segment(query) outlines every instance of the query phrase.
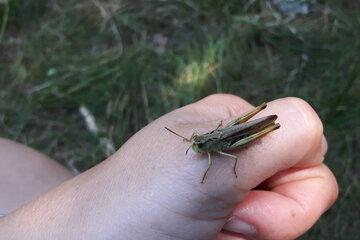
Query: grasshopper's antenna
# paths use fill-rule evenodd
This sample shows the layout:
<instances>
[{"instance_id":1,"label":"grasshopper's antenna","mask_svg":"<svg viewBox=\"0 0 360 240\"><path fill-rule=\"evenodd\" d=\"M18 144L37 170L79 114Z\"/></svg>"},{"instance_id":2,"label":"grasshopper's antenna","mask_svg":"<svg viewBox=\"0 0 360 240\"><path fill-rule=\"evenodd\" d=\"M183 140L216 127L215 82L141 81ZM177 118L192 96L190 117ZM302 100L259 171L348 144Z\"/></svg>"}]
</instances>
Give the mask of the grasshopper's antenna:
<instances>
[{"instance_id":1,"label":"grasshopper's antenna","mask_svg":"<svg viewBox=\"0 0 360 240\"><path fill-rule=\"evenodd\" d=\"M184 137L177 133L173 131L166 127L165 128L165 129L174 134L180 137L188 142L191 142L191 140L185 137Z\"/></svg>"}]
</instances>

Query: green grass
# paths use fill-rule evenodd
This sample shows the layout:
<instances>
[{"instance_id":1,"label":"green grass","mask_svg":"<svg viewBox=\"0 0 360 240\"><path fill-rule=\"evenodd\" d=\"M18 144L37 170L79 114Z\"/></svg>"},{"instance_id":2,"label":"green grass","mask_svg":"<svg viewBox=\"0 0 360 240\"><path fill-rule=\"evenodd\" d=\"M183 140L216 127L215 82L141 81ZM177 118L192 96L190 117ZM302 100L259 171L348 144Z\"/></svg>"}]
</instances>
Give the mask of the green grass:
<instances>
[{"instance_id":1,"label":"green grass","mask_svg":"<svg viewBox=\"0 0 360 240\"><path fill-rule=\"evenodd\" d=\"M358 153L360 134L359 120L360 66L360 4L356 1L312 1L311 11L308 15L291 18L282 14L274 7L270 8L262 1L209 0L205 1L190 0L178 1L87 1L83 0L51 1L27 1L11 0L8 4L0 3L0 14L4 31L0 44L0 136L19 141L46 153L68 166L82 171L97 163L109 153L101 143L104 138L109 139L118 148L135 132L154 119L171 110L189 103L215 92L227 92L239 95L255 104L286 96L296 96L305 99L316 109L324 122L326 135L330 145L327 163L337 176L341 189L340 197L336 204L302 239L360 239L360 220L358 215L360 194ZM99 130L96 135L89 132L79 111L80 106L86 106L95 117Z\"/></svg>"}]
</instances>

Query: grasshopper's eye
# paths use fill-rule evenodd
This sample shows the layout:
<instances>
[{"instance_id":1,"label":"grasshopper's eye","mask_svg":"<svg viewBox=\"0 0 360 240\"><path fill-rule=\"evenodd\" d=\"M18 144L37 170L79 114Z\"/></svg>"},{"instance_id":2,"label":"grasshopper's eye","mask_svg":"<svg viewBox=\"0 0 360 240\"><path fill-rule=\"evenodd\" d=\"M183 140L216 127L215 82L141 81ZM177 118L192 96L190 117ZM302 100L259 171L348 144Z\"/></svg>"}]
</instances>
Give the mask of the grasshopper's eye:
<instances>
[{"instance_id":1,"label":"grasshopper's eye","mask_svg":"<svg viewBox=\"0 0 360 240\"><path fill-rule=\"evenodd\" d=\"M201 148L205 145L203 143L199 143L196 145L200 148Z\"/></svg>"}]
</instances>

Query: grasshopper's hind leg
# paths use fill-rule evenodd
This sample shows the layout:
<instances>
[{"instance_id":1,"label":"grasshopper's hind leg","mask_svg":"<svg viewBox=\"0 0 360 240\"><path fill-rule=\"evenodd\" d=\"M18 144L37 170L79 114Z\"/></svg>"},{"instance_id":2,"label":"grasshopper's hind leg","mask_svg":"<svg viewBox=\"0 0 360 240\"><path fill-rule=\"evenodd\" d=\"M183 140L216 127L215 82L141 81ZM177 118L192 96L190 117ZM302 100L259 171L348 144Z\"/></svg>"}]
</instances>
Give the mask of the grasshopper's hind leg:
<instances>
[{"instance_id":1,"label":"grasshopper's hind leg","mask_svg":"<svg viewBox=\"0 0 360 240\"><path fill-rule=\"evenodd\" d=\"M235 149L239 147L245 146L251 142L258 139L267 134L279 128L280 128L280 124L276 123L275 125L275 123L268 126L260 131L255 133L240 140L232 144L229 150Z\"/></svg>"},{"instance_id":2,"label":"grasshopper's hind leg","mask_svg":"<svg viewBox=\"0 0 360 240\"><path fill-rule=\"evenodd\" d=\"M212 160L210 152L206 153L208 154L208 166L206 170L203 175L203 177L201 183L204 183L205 178L213 162L213 160Z\"/></svg>"},{"instance_id":3,"label":"grasshopper's hind leg","mask_svg":"<svg viewBox=\"0 0 360 240\"><path fill-rule=\"evenodd\" d=\"M218 151L219 154L233 158L235 161L233 169L236 179L237 178L236 167L237 169L238 158L237 156L230 154L224 152Z\"/></svg>"},{"instance_id":4,"label":"grasshopper's hind leg","mask_svg":"<svg viewBox=\"0 0 360 240\"><path fill-rule=\"evenodd\" d=\"M252 110L248 112L236 119L226 124L225 127L236 125L238 124L247 122L247 121L261 111L267 107L267 105L266 103L262 103L262 104L256 107Z\"/></svg>"}]
</instances>

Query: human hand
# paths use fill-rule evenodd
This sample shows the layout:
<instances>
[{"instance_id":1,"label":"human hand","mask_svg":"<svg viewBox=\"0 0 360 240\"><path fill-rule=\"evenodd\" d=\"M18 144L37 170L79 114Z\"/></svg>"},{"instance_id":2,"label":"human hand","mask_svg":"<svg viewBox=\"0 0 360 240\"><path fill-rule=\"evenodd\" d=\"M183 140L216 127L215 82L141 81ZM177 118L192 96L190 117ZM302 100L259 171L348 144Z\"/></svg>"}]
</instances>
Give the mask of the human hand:
<instances>
[{"instance_id":1,"label":"human hand","mask_svg":"<svg viewBox=\"0 0 360 240\"><path fill-rule=\"evenodd\" d=\"M284 98L268 103L268 108L255 117L277 114L281 128L271 133L254 143L246 150L234 151L239 158L237 172L239 177L235 179L232 169L233 161L218 155L214 156L215 162L210 171L204 184L200 184L201 177L207 165L207 156L191 152L185 156L188 144L170 133L164 131L164 125L186 136L190 136L193 131L206 132L214 128L219 121L238 116L252 108L250 104L239 98L231 95L213 95L198 102L172 112L155 121L137 134L120 150L120 159L129 158L136 162L140 160L142 164L138 177L148 183L144 193L152 203L158 206L156 212L146 211L150 215L156 230L175 239L216 239L220 240L251 239L293 239L301 235L313 225L323 212L331 206L337 197L338 191L336 180L330 170L323 164L324 156L327 150L327 144L323 134L322 123L312 108L305 101L295 98ZM140 202L138 208L145 207ZM259 190L253 190L260 185Z\"/></svg>"},{"instance_id":2,"label":"human hand","mask_svg":"<svg viewBox=\"0 0 360 240\"><path fill-rule=\"evenodd\" d=\"M214 163L207 176L204 184L199 183L207 166L207 156L190 151L185 155L188 144L163 128L168 127L185 136L190 136L194 130L205 133L214 128L221 121L236 117L252 109L250 104L236 96L219 94L211 96L167 114L148 125L126 142L116 153L100 164L76 177L8 216L0 220L0 239L71 239L118 239L196 239L236 240L241 239L294 239L302 234L313 225L316 221L334 202L338 193L337 183L332 173L323 163L327 147L323 132L322 123L312 108L305 101L295 98L279 99L268 103L268 107L254 118L273 114L277 115L281 128L252 143L247 149L231 152L238 155L237 178L233 177L233 159L213 154Z\"/></svg>"}]
</instances>

